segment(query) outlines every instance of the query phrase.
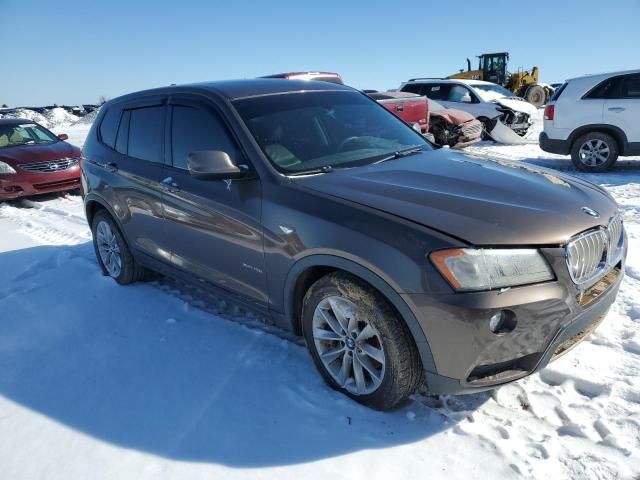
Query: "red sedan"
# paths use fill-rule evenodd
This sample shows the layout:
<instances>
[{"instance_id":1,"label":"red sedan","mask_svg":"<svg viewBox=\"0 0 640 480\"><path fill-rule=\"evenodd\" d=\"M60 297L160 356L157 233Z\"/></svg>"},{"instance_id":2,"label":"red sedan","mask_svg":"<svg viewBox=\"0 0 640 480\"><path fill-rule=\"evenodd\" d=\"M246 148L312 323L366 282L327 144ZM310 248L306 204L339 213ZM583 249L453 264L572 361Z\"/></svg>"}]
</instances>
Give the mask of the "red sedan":
<instances>
[{"instance_id":1,"label":"red sedan","mask_svg":"<svg viewBox=\"0 0 640 480\"><path fill-rule=\"evenodd\" d=\"M40 125L30 120L20 119L0 119L0 201L14 199L20 197L76 189L80 187L80 171L79 164L82 150L64 141L68 138L65 134L57 136Z\"/></svg>"}]
</instances>

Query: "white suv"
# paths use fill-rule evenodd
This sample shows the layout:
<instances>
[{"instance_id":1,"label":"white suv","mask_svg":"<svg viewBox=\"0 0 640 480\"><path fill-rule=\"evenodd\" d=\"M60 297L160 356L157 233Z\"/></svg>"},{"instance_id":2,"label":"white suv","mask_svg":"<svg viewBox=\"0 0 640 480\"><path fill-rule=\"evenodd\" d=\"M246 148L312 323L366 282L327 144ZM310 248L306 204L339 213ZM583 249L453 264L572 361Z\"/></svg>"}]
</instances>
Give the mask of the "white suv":
<instances>
[{"instance_id":1,"label":"white suv","mask_svg":"<svg viewBox=\"0 0 640 480\"><path fill-rule=\"evenodd\" d=\"M558 89L546 107L544 115L544 130L540 135L540 147L547 152L562 154L571 154L572 160L576 168L583 171L596 172L604 171L612 166L620 155L627 156L640 154L640 69L621 72L586 76L569 80Z\"/></svg>"}]
</instances>

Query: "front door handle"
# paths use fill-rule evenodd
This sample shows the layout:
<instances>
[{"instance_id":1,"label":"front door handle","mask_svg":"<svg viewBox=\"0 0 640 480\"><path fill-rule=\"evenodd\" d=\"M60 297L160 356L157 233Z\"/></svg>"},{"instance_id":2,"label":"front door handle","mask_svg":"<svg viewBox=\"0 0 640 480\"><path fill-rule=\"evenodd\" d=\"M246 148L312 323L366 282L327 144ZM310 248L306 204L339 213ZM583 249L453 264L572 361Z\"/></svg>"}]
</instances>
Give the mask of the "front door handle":
<instances>
[{"instance_id":1,"label":"front door handle","mask_svg":"<svg viewBox=\"0 0 640 480\"><path fill-rule=\"evenodd\" d=\"M611 107L607 110L618 113L622 112L626 110L624 107Z\"/></svg>"},{"instance_id":2,"label":"front door handle","mask_svg":"<svg viewBox=\"0 0 640 480\"><path fill-rule=\"evenodd\" d=\"M174 181L172 177L167 177L161 181L161 183L167 192L176 193L180 191L180 188L178 184Z\"/></svg>"},{"instance_id":3,"label":"front door handle","mask_svg":"<svg viewBox=\"0 0 640 480\"><path fill-rule=\"evenodd\" d=\"M113 162L108 162L103 165L108 171L113 173L116 172L117 172L118 168L117 164Z\"/></svg>"}]
</instances>

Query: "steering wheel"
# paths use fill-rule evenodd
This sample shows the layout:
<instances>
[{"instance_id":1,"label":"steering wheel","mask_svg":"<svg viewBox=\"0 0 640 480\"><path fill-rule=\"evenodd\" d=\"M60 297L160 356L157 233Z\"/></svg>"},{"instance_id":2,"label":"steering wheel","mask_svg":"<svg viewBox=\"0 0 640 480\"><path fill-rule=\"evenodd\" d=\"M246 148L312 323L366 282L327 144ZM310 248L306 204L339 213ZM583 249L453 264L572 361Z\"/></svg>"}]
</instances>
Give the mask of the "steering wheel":
<instances>
[{"instance_id":1,"label":"steering wheel","mask_svg":"<svg viewBox=\"0 0 640 480\"><path fill-rule=\"evenodd\" d=\"M348 137L342 141L340 143L337 149L338 152L343 152L350 143L353 143L357 141L360 141L361 137L357 136L350 136L352 137Z\"/></svg>"}]
</instances>

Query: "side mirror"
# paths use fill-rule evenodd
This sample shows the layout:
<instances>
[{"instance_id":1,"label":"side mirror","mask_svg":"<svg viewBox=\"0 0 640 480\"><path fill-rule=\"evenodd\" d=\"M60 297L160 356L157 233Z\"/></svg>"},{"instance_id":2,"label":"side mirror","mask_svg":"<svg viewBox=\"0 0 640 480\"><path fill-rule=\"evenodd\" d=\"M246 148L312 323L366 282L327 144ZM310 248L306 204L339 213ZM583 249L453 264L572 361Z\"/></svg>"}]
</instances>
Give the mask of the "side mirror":
<instances>
[{"instance_id":1,"label":"side mirror","mask_svg":"<svg viewBox=\"0 0 640 480\"><path fill-rule=\"evenodd\" d=\"M464 103L472 103L472 99L469 93L465 93L461 98L461 102Z\"/></svg>"},{"instance_id":2,"label":"side mirror","mask_svg":"<svg viewBox=\"0 0 640 480\"><path fill-rule=\"evenodd\" d=\"M68 138L69 138L67 134L60 134L57 136L58 140L63 141L68 140Z\"/></svg>"},{"instance_id":3,"label":"side mirror","mask_svg":"<svg viewBox=\"0 0 640 480\"><path fill-rule=\"evenodd\" d=\"M234 164L229 155L225 151L209 150L191 152L187 158L187 165L191 175L196 179L205 180L214 180L233 179L242 177L248 172L248 165L238 165Z\"/></svg>"}]
</instances>

